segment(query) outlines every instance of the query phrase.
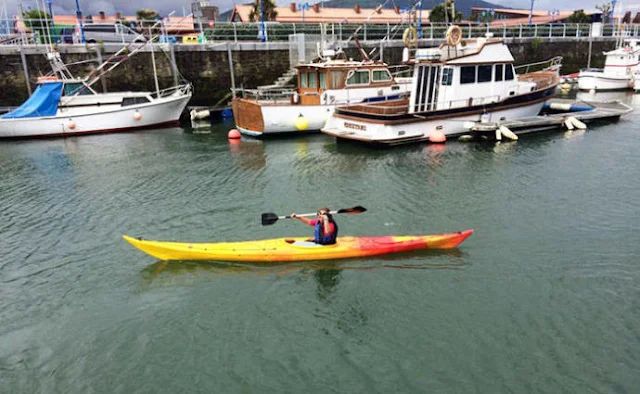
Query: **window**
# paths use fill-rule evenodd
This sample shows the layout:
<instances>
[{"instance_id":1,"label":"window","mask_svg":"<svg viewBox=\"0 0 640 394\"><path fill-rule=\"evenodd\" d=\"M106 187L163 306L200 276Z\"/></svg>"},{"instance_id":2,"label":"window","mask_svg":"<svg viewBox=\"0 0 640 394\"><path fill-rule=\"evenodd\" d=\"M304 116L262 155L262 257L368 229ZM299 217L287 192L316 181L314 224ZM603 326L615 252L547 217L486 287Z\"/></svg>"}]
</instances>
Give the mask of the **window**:
<instances>
[{"instance_id":1,"label":"window","mask_svg":"<svg viewBox=\"0 0 640 394\"><path fill-rule=\"evenodd\" d=\"M360 71L350 72L350 74L347 80L347 85L364 85L369 84L369 71L367 70L365 71Z\"/></svg>"},{"instance_id":2,"label":"window","mask_svg":"<svg viewBox=\"0 0 640 394\"><path fill-rule=\"evenodd\" d=\"M326 89L326 73L324 72L322 72L318 74L319 78L319 88L322 89Z\"/></svg>"},{"instance_id":3,"label":"window","mask_svg":"<svg viewBox=\"0 0 640 394\"><path fill-rule=\"evenodd\" d=\"M307 77L307 73L305 72L300 72L300 88L307 88L308 86Z\"/></svg>"},{"instance_id":4,"label":"window","mask_svg":"<svg viewBox=\"0 0 640 394\"><path fill-rule=\"evenodd\" d=\"M441 85L447 86L451 86L452 85L453 77L453 68L444 68L442 74L442 80Z\"/></svg>"},{"instance_id":5,"label":"window","mask_svg":"<svg viewBox=\"0 0 640 394\"><path fill-rule=\"evenodd\" d=\"M116 29L115 25L96 25L88 24L83 26L83 30L87 32L100 32L115 33Z\"/></svg>"},{"instance_id":6,"label":"window","mask_svg":"<svg viewBox=\"0 0 640 394\"><path fill-rule=\"evenodd\" d=\"M505 80L513 80L514 78L513 66L511 64L507 64L506 66L505 64Z\"/></svg>"},{"instance_id":7,"label":"window","mask_svg":"<svg viewBox=\"0 0 640 394\"><path fill-rule=\"evenodd\" d=\"M334 89L342 88L345 75L345 71L331 71L330 74L330 87Z\"/></svg>"},{"instance_id":8,"label":"window","mask_svg":"<svg viewBox=\"0 0 640 394\"><path fill-rule=\"evenodd\" d=\"M314 72L309 72L308 75L308 87L313 89L317 88L317 74L314 70Z\"/></svg>"},{"instance_id":9,"label":"window","mask_svg":"<svg viewBox=\"0 0 640 394\"><path fill-rule=\"evenodd\" d=\"M373 73L373 82L391 81L393 79L392 78L388 70L375 70L371 73Z\"/></svg>"},{"instance_id":10,"label":"window","mask_svg":"<svg viewBox=\"0 0 640 394\"><path fill-rule=\"evenodd\" d=\"M132 105L148 103L149 101L147 97L130 97L126 98L123 98L121 105L123 107Z\"/></svg>"},{"instance_id":11,"label":"window","mask_svg":"<svg viewBox=\"0 0 640 394\"><path fill-rule=\"evenodd\" d=\"M495 81L502 81L503 79L503 65L501 64L496 64L495 67Z\"/></svg>"},{"instance_id":12,"label":"window","mask_svg":"<svg viewBox=\"0 0 640 394\"><path fill-rule=\"evenodd\" d=\"M480 65L482 66L478 66L478 74L477 78L479 83L486 82L491 82L492 80L492 65Z\"/></svg>"},{"instance_id":13,"label":"window","mask_svg":"<svg viewBox=\"0 0 640 394\"><path fill-rule=\"evenodd\" d=\"M474 66L464 66L459 69L461 70L460 77L460 83L462 84L466 84L475 83L476 71L476 67Z\"/></svg>"},{"instance_id":14,"label":"window","mask_svg":"<svg viewBox=\"0 0 640 394\"><path fill-rule=\"evenodd\" d=\"M83 88L84 85L81 83L65 83L63 87L63 96L70 96L74 95ZM85 89L79 94L82 95L88 95L93 93L89 90L89 89Z\"/></svg>"}]
</instances>

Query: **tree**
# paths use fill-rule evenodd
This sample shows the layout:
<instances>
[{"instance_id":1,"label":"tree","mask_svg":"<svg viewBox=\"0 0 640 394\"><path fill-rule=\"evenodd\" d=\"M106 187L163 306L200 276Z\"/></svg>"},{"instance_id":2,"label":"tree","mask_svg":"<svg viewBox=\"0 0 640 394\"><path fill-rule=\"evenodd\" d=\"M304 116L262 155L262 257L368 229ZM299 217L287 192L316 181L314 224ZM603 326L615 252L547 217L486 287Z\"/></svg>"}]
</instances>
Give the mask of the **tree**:
<instances>
[{"instance_id":1,"label":"tree","mask_svg":"<svg viewBox=\"0 0 640 394\"><path fill-rule=\"evenodd\" d=\"M264 19L266 21L275 21L277 16L277 12L275 10L275 5L273 0L255 0L253 7L249 15L249 22L257 22L262 20L261 11L261 3L263 3Z\"/></svg>"},{"instance_id":2,"label":"tree","mask_svg":"<svg viewBox=\"0 0 640 394\"><path fill-rule=\"evenodd\" d=\"M594 7L602 12L602 19L604 23L608 23L608 17L612 7L611 2L606 2L599 5L597 5Z\"/></svg>"},{"instance_id":3,"label":"tree","mask_svg":"<svg viewBox=\"0 0 640 394\"><path fill-rule=\"evenodd\" d=\"M454 17L452 8L450 6L450 2L449 2L448 14L448 18L445 17L445 8L444 4L439 4L435 6L430 10L429 17L429 22L445 22L448 20L448 22L460 21L462 18L462 12L456 12Z\"/></svg>"},{"instance_id":4,"label":"tree","mask_svg":"<svg viewBox=\"0 0 640 394\"><path fill-rule=\"evenodd\" d=\"M32 31L37 33L39 37L43 37L48 34L46 34L46 30L47 24L51 24L50 15L46 12L42 10L30 10L23 13L23 19L26 27L30 27ZM53 26L49 27L53 29Z\"/></svg>"},{"instance_id":5,"label":"tree","mask_svg":"<svg viewBox=\"0 0 640 394\"><path fill-rule=\"evenodd\" d=\"M156 23L156 19L160 19L160 15L157 11L150 9L140 9L136 11L136 17L143 32L144 35L148 32L147 28L152 26ZM161 30L157 26L151 34L155 34Z\"/></svg>"},{"instance_id":6,"label":"tree","mask_svg":"<svg viewBox=\"0 0 640 394\"><path fill-rule=\"evenodd\" d=\"M585 14L583 10L577 10L567 18L566 22L569 23L591 23L591 17Z\"/></svg>"}]
</instances>

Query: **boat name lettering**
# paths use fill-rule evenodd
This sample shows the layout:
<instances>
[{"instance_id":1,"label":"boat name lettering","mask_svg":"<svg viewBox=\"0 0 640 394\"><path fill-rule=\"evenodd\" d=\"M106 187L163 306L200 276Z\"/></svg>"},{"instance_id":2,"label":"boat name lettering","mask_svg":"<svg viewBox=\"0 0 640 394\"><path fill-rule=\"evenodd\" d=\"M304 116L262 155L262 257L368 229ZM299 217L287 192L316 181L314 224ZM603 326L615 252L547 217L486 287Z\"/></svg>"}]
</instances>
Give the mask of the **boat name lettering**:
<instances>
[{"instance_id":1,"label":"boat name lettering","mask_svg":"<svg viewBox=\"0 0 640 394\"><path fill-rule=\"evenodd\" d=\"M357 130L362 131L366 131L366 126L362 125L360 125L348 122L344 122L344 126L345 128Z\"/></svg>"}]
</instances>

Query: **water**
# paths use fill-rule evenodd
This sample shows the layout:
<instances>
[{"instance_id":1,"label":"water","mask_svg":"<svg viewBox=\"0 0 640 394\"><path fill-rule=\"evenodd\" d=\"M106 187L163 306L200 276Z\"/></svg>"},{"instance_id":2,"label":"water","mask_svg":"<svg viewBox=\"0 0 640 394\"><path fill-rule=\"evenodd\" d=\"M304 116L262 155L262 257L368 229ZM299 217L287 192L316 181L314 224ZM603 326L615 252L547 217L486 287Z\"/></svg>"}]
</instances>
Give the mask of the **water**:
<instances>
[{"instance_id":1,"label":"water","mask_svg":"<svg viewBox=\"0 0 640 394\"><path fill-rule=\"evenodd\" d=\"M445 146L418 145L383 151L340 144L325 136L228 144L224 122L194 130L173 129L66 139L0 142L0 322L0 392L13 393L419 393L635 393L640 389L640 247L637 237L640 208L638 112L617 123L597 126L585 132L557 132L528 136L515 143L449 143ZM241 240L311 234L312 228L284 219L271 226L260 226L260 213L312 212L326 204L334 210L361 204L369 209L365 214L338 217L342 235L420 234L475 229L475 234L454 251L411 254L383 258L274 265L158 262L122 241L121 234L164 240L207 241ZM625 94L627 100L640 107L638 98Z\"/></svg>"}]
</instances>

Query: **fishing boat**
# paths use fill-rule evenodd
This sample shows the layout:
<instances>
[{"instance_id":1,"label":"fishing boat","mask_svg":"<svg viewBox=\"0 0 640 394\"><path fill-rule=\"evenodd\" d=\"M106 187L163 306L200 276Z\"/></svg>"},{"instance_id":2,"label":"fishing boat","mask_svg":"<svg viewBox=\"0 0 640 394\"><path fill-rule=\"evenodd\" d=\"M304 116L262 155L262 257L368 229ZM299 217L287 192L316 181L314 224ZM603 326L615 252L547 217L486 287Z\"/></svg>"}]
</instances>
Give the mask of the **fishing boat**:
<instances>
[{"instance_id":1,"label":"fishing boat","mask_svg":"<svg viewBox=\"0 0 640 394\"><path fill-rule=\"evenodd\" d=\"M52 48L46 53L52 68L52 73L38 79L38 84L34 92L21 106L10 112L0 116L0 138L14 138L72 136L84 134L103 133L173 125L177 125L181 114L192 96L192 85L186 81L164 90L159 90L155 65L155 56L152 48L153 69L156 85L156 92L123 92L99 93L91 87L107 73L154 41L149 40L132 50L129 44L110 57L85 78L75 78L61 59L59 53Z\"/></svg>"},{"instance_id":2,"label":"fishing boat","mask_svg":"<svg viewBox=\"0 0 640 394\"><path fill-rule=\"evenodd\" d=\"M409 97L378 103L365 103L338 107L321 131L336 138L380 145L393 145L426 141L441 142L446 138L467 133L479 122L496 122L537 115L545 102L555 93L559 80L561 57L554 58L542 64L520 66L526 72L519 75L513 65L514 59L508 48L501 39L493 38L491 34L472 40L461 40L461 28L452 25L447 32L447 41L436 48L416 49L413 59L405 59L413 65L413 75ZM539 71L527 72L530 67L539 67Z\"/></svg>"},{"instance_id":3,"label":"fishing boat","mask_svg":"<svg viewBox=\"0 0 640 394\"><path fill-rule=\"evenodd\" d=\"M277 134L319 131L337 106L365 102L382 102L399 98L407 95L411 78L392 75L392 69L387 64L366 58L360 61L339 58L341 51L324 51L319 61L296 66L297 88L236 89L232 107L237 129L243 134L254 137L260 137Z\"/></svg>"},{"instance_id":4,"label":"fishing boat","mask_svg":"<svg viewBox=\"0 0 640 394\"><path fill-rule=\"evenodd\" d=\"M335 244L329 245L320 245L300 237L237 242L207 243L189 243L154 241L131 237L124 235L124 239L138 249L160 260L196 260L250 262L281 262L340 259L381 255L432 249L448 249L455 248L473 233L473 229L458 232L439 234L403 236L338 237Z\"/></svg>"},{"instance_id":5,"label":"fishing boat","mask_svg":"<svg viewBox=\"0 0 640 394\"><path fill-rule=\"evenodd\" d=\"M598 69L590 68L581 70L578 76L578 88L581 90L594 90L598 91L609 90L620 90L629 89L634 87L634 74L640 64L640 46L637 39L626 39L619 47L612 51L604 52L605 57L605 63L604 68Z\"/></svg>"}]
</instances>

